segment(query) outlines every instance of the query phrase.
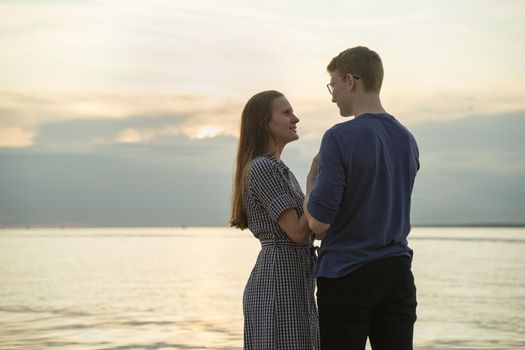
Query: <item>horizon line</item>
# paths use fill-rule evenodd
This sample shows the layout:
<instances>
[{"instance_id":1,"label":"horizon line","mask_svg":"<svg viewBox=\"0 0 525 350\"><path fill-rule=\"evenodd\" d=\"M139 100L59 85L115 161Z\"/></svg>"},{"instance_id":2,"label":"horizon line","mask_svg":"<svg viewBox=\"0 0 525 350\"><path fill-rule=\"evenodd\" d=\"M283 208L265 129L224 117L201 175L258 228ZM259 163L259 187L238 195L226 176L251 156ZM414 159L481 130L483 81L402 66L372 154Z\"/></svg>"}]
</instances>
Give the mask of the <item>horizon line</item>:
<instances>
[{"instance_id":1,"label":"horizon line","mask_svg":"<svg viewBox=\"0 0 525 350\"><path fill-rule=\"evenodd\" d=\"M226 225L222 226L194 226L182 225L160 226L87 226L79 225L37 225L5 225L7 226L0 225L0 230L11 229L27 229L25 230L34 229L146 229L144 228L153 229L200 229L207 228L205 229L222 228L234 228ZM415 228L433 228L448 227L452 228L456 227L461 228L474 227L485 228L525 228L525 223L461 223L455 224L451 223L439 224L433 224L428 223L424 224L415 224L410 227Z\"/></svg>"}]
</instances>

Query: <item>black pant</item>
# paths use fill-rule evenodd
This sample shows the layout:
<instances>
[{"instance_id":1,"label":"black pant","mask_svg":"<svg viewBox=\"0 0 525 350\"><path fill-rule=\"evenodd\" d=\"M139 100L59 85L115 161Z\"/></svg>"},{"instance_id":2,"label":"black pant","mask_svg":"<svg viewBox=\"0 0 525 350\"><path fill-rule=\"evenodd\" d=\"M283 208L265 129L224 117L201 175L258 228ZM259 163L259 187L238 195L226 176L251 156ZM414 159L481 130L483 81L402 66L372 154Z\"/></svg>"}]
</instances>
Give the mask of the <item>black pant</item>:
<instances>
[{"instance_id":1,"label":"black pant","mask_svg":"<svg viewBox=\"0 0 525 350\"><path fill-rule=\"evenodd\" d=\"M320 322L321 350L343 349L348 350L364 350L368 336L373 350L412 350L413 329L416 318L416 289L412 272L410 259L405 256L397 256L369 262L342 278L328 278L318 277L317 282L317 296Z\"/></svg>"}]
</instances>

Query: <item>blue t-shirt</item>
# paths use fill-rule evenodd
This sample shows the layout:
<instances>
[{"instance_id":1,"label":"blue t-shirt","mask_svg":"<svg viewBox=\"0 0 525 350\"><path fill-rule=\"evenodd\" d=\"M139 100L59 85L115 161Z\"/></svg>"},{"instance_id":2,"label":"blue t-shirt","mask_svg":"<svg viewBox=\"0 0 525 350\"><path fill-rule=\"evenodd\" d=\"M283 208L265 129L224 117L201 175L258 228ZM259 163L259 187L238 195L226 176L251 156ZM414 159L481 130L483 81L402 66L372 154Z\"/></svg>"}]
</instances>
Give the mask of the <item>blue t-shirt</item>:
<instances>
[{"instance_id":1,"label":"blue t-shirt","mask_svg":"<svg viewBox=\"0 0 525 350\"><path fill-rule=\"evenodd\" d=\"M411 133L392 116L385 114L364 114L354 119L336 125L327 131L323 137L320 149L318 175L308 203L308 210L314 218L331 226L321 244L317 266L317 277L341 277L371 261L391 256L404 255L413 257L406 238L411 228L410 221L410 211L411 195L416 174L419 168L419 151L415 140Z\"/></svg>"}]
</instances>

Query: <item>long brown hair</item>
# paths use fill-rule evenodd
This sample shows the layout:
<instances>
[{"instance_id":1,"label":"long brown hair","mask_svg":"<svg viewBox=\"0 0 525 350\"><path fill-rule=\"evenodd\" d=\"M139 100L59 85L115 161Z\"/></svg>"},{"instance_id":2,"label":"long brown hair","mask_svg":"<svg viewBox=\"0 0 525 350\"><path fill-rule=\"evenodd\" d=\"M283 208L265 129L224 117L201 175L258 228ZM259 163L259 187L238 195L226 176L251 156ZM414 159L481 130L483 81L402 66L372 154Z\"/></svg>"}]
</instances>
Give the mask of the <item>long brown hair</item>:
<instances>
[{"instance_id":1,"label":"long brown hair","mask_svg":"<svg viewBox=\"0 0 525 350\"><path fill-rule=\"evenodd\" d=\"M244 229L248 227L247 217L244 204L244 189L246 172L252 160L266 153L269 147L269 140L272 136L269 129L268 124L272 116L272 103L276 98L285 96L282 93L274 90L269 90L258 93L249 99L244 108L242 114L237 154L236 167L233 183L231 206L231 217L229 223L233 227Z\"/></svg>"}]
</instances>

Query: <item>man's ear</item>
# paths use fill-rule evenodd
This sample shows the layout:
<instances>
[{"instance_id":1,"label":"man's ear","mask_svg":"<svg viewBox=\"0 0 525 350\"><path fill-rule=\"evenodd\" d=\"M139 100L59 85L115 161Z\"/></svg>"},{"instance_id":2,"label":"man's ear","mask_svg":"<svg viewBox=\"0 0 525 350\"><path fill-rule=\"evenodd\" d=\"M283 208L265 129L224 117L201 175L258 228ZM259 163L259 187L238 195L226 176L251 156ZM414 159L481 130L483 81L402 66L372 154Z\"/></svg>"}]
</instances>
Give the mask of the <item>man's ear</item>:
<instances>
[{"instance_id":1,"label":"man's ear","mask_svg":"<svg viewBox=\"0 0 525 350\"><path fill-rule=\"evenodd\" d=\"M349 73L344 76L346 77L344 77L348 85L349 84L352 88L352 89L354 88L356 83L356 79L353 77L351 73Z\"/></svg>"}]
</instances>

